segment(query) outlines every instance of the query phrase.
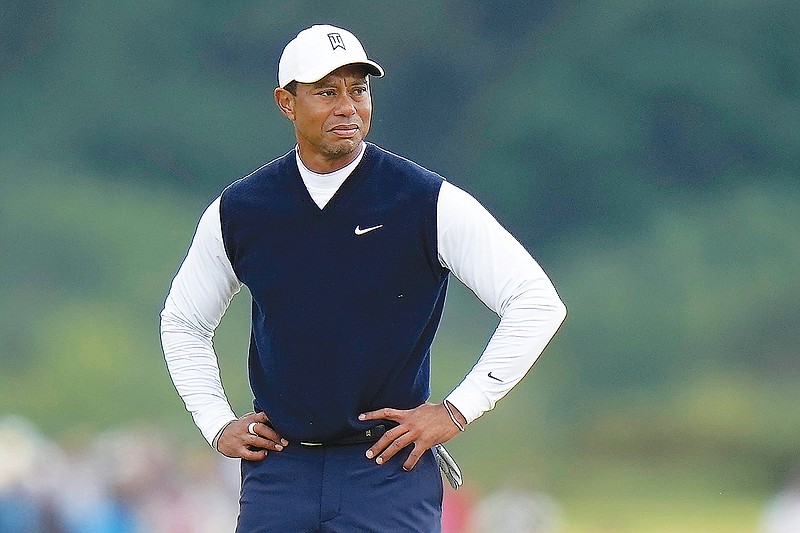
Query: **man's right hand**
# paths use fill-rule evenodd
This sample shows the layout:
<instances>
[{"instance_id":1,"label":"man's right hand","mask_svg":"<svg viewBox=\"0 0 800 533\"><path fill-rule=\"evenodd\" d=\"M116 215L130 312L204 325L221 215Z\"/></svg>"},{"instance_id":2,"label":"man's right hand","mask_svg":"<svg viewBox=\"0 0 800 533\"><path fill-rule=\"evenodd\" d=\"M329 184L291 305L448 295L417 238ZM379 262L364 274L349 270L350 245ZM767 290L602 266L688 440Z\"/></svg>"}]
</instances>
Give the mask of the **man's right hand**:
<instances>
[{"instance_id":1,"label":"man's right hand","mask_svg":"<svg viewBox=\"0 0 800 533\"><path fill-rule=\"evenodd\" d=\"M223 430L217 442L217 450L225 456L233 458L240 458L250 461L261 461L266 457L269 451L281 451L289 443L266 423L270 420L264 412L259 413L251 413L243 416L227 425ZM250 426L255 434L249 433Z\"/></svg>"}]
</instances>

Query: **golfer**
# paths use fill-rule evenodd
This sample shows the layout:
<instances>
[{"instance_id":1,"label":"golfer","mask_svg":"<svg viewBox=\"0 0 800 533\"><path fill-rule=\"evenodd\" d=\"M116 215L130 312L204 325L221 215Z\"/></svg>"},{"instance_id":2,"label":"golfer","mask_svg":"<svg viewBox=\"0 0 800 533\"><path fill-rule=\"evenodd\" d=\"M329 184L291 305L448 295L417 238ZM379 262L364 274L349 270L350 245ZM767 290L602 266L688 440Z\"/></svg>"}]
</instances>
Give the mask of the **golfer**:
<instances>
[{"instance_id":1,"label":"golfer","mask_svg":"<svg viewBox=\"0 0 800 533\"><path fill-rule=\"evenodd\" d=\"M366 141L372 118L371 81L384 75L383 67L368 57L358 39L346 29L321 24L301 31L285 48L279 60L274 102L293 127L297 142L291 150L225 188L202 215L188 253L174 279L161 316L161 337L168 369L177 390L205 438L219 453L243 460L238 532L440 532L443 486L437 459L443 458L439 445L455 437L511 390L525 376L564 320L567 312L549 279L534 259L473 197L433 172ZM430 348L439 324L451 273L501 318L498 326L472 368L440 403L430 401ZM255 411L236 417L224 393L212 340L214 333L232 298L244 285L252 296L252 318L248 364Z\"/></svg>"}]
</instances>

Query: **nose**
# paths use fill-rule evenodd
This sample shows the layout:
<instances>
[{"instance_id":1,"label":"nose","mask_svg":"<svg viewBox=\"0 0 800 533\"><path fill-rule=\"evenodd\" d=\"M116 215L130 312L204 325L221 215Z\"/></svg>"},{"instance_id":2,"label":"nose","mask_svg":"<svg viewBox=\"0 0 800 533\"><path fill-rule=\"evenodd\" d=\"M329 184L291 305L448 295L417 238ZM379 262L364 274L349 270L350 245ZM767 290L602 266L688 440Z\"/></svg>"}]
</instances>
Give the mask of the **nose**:
<instances>
[{"instance_id":1,"label":"nose","mask_svg":"<svg viewBox=\"0 0 800 533\"><path fill-rule=\"evenodd\" d=\"M337 98L334 110L334 114L338 116L352 116L356 111L354 102L349 94L344 92Z\"/></svg>"}]
</instances>

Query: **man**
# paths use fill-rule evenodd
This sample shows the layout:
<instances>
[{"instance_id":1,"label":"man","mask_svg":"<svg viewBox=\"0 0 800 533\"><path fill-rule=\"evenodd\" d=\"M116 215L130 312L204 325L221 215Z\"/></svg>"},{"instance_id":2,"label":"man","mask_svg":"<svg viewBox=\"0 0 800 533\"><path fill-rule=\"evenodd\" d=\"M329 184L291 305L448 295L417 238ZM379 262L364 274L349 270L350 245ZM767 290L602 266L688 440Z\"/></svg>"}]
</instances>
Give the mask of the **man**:
<instances>
[{"instance_id":1,"label":"man","mask_svg":"<svg viewBox=\"0 0 800 533\"><path fill-rule=\"evenodd\" d=\"M275 104L294 126L297 147L226 188L201 217L192 245L172 284L162 315L162 343L172 380L207 441L222 454L243 459L238 531L349 532L440 531L442 481L432 448L453 438L500 399L526 374L565 318L566 310L542 269L476 200L436 174L365 141L373 115L369 76L381 77L384 69L368 58L356 36L343 29L320 24L302 31L285 47L279 62ZM429 403L430 347L440 320L450 271L502 318L476 365L442 403ZM223 393L212 336L232 297L245 284L253 297L249 373L256 411L237 418Z\"/></svg>"}]
</instances>

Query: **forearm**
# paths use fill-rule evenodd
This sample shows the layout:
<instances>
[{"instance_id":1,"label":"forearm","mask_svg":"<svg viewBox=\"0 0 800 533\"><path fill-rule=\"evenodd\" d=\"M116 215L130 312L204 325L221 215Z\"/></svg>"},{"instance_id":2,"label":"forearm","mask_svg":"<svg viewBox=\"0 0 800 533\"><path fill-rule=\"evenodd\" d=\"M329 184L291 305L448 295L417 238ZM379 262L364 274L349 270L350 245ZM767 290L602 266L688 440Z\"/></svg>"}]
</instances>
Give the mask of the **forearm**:
<instances>
[{"instance_id":1,"label":"forearm","mask_svg":"<svg viewBox=\"0 0 800 533\"><path fill-rule=\"evenodd\" d=\"M212 445L215 437L224 426L236 417L230 406L222 386L217 359L212 346L211 338L206 338L196 333L190 333L186 324L165 312L162 315L161 330L162 345L168 370L174 386L204 437Z\"/></svg>"},{"instance_id":2,"label":"forearm","mask_svg":"<svg viewBox=\"0 0 800 533\"><path fill-rule=\"evenodd\" d=\"M191 246L171 285L161 316L161 336L166 364L175 387L204 437L211 444L222 427L235 417L222 387L217 359L213 346L214 332L232 299L241 287L227 257L222 240L219 216L219 199L209 206L201 218Z\"/></svg>"},{"instance_id":3,"label":"forearm","mask_svg":"<svg viewBox=\"0 0 800 533\"><path fill-rule=\"evenodd\" d=\"M533 258L481 205L465 192L449 184L444 184L440 193L438 226L440 262L473 291L483 303L500 316L500 322L476 364L461 383L447 396L447 400L470 422L495 406L496 402L503 397L525 376L556 332L566 315L566 309L549 278Z\"/></svg>"},{"instance_id":4,"label":"forearm","mask_svg":"<svg viewBox=\"0 0 800 533\"><path fill-rule=\"evenodd\" d=\"M468 423L495 407L496 403L521 381L534 364L557 331L566 316L566 308L556 294L545 286L534 288L520 296L507 310L478 361L464 379L446 398L464 417Z\"/></svg>"}]
</instances>

